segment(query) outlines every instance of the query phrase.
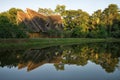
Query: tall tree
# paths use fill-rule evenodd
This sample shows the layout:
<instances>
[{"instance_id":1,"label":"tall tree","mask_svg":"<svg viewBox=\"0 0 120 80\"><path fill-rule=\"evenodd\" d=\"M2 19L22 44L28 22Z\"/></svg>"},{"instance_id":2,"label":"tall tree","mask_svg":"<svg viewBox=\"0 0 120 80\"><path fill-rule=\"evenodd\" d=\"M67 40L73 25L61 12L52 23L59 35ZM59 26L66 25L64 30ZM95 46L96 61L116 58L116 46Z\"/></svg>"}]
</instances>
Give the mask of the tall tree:
<instances>
[{"instance_id":1,"label":"tall tree","mask_svg":"<svg viewBox=\"0 0 120 80\"><path fill-rule=\"evenodd\" d=\"M42 14L49 15L54 14L54 11L53 10L49 8L50 9L44 8L39 8L38 11L40 13L44 13Z\"/></svg>"},{"instance_id":2,"label":"tall tree","mask_svg":"<svg viewBox=\"0 0 120 80\"><path fill-rule=\"evenodd\" d=\"M17 21L10 17L11 14L8 13L10 12L2 12L4 13L0 13L0 38L20 38L27 37L27 36L24 31L21 30L16 24L16 22L14 22L15 21ZM12 23L11 19L15 20L14 21Z\"/></svg>"},{"instance_id":3,"label":"tall tree","mask_svg":"<svg viewBox=\"0 0 120 80\"><path fill-rule=\"evenodd\" d=\"M102 14L102 20L103 24L105 24L107 28L109 37L111 37L112 26L113 24L113 20L117 19L118 15L119 15L118 10L119 9L117 5L115 4L111 4L108 6L109 7L105 9Z\"/></svg>"},{"instance_id":4,"label":"tall tree","mask_svg":"<svg viewBox=\"0 0 120 80\"><path fill-rule=\"evenodd\" d=\"M57 5L55 11L55 12L61 14L62 16L64 12L66 7L65 5Z\"/></svg>"},{"instance_id":5,"label":"tall tree","mask_svg":"<svg viewBox=\"0 0 120 80\"><path fill-rule=\"evenodd\" d=\"M8 16L7 18L8 14L7 12L4 12L0 14L0 38L8 38L12 37L10 30L11 31L12 24L9 22L9 20Z\"/></svg>"},{"instance_id":6,"label":"tall tree","mask_svg":"<svg viewBox=\"0 0 120 80\"><path fill-rule=\"evenodd\" d=\"M90 16L90 22L89 20L90 28L93 29L98 28L96 27L100 24L102 12L101 10L98 10L96 11L91 15L93 16Z\"/></svg>"}]
</instances>

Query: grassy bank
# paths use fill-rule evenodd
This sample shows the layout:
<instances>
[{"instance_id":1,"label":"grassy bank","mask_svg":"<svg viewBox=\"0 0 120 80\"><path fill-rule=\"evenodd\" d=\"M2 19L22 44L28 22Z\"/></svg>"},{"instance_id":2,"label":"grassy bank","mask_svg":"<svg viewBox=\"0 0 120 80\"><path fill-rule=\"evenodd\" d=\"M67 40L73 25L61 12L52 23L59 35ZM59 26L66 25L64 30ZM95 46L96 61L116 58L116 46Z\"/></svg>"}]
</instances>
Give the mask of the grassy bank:
<instances>
[{"instance_id":1,"label":"grassy bank","mask_svg":"<svg viewBox=\"0 0 120 80\"><path fill-rule=\"evenodd\" d=\"M67 45L76 44L87 43L102 42L120 42L120 39L115 39L111 38L105 39L98 39L84 38L37 38L35 39L0 39L0 48L9 47L13 48L16 47L23 47L21 48L26 47L24 48L28 47L26 48L31 47L37 47L35 46L40 47L52 46L61 45Z\"/></svg>"}]
</instances>

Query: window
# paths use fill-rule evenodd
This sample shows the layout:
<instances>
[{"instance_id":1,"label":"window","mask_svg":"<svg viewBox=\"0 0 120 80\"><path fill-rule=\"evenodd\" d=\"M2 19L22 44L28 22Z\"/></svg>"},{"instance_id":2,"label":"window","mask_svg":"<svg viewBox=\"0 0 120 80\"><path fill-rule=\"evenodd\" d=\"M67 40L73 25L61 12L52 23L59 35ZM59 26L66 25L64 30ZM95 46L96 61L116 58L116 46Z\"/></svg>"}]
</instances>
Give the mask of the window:
<instances>
[{"instance_id":1,"label":"window","mask_svg":"<svg viewBox=\"0 0 120 80\"><path fill-rule=\"evenodd\" d=\"M49 27L49 23L48 24L47 22L46 27Z\"/></svg>"}]
</instances>

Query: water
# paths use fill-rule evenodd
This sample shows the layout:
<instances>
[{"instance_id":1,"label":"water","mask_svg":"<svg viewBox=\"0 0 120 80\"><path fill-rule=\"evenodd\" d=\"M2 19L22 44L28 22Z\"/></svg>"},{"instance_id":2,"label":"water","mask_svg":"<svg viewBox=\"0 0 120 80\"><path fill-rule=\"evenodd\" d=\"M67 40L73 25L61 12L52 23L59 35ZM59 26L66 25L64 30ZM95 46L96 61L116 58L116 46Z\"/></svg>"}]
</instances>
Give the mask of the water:
<instances>
[{"instance_id":1,"label":"water","mask_svg":"<svg viewBox=\"0 0 120 80\"><path fill-rule=\"evenodd\" d=\"M37 48L23 49L0 49L0 80L120 80L120 43L114 43L116 42L112 43L98 43L84 44L65 46L61 46L63 45L58 46L48 47L40 49L36 47Z\"/></svg>"}]
</instances>

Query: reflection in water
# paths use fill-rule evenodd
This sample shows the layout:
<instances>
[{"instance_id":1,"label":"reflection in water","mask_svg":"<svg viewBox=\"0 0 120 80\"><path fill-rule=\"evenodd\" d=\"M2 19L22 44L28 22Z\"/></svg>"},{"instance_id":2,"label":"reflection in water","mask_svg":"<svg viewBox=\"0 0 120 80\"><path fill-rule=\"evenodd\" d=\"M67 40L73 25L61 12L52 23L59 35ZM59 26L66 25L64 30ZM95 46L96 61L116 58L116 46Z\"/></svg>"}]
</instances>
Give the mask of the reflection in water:
<instances>
[{"instance_id":1,"label":"reflection in water","mask_svg":"<svg viewBox=\"0 0 120 80\"><path fill-rule=\"evenodd\" d=\"M8 68L17 67L20 69L27 67L27 71L30 71L35 69L41 66L46 63L53 63L56 70L65 70L65 64L75 65L80 66L84 66L88 64L88 61L92 61L90 62L97 64L95 65L100 65L103 69L104 70L108 73L114 72L116 68L120 69L120 43L95 43L93 44L82 44L78 45L64 46L60 46L50 47L39 49L33 49L23 50L25 49L20 50L14 49L15 50L11 49L0 50L0 67L4 67L7 66Z\"/></svg>"},{"instance_id":2,"label":"reflection in water","mask_svg":"<svg viewBox=\"0 0 120 80\"><path fill-rule=\"evenodd\" d=\"M34 69L46 63L59 63L60 59L60 54L63 54L58 50L57 49L59 48L55 47L49 47L51 48L37 49L30 49L26 51L25 52L23 56L18 64L18 68L20 69L26 67L27 65L27 70L29 71ZM57 52L58 51L60 52Z\"/></svg>"}]
</instances>

